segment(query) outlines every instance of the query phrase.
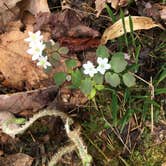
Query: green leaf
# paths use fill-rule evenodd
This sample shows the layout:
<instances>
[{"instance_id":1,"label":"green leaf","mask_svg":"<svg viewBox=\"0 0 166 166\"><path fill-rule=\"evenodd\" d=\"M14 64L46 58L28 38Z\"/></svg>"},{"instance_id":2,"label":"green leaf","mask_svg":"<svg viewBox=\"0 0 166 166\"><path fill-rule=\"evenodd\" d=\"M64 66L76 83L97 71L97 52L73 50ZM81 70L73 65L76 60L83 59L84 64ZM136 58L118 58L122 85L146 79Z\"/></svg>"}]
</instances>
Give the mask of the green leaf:
<instances>
[{"instance_id":1,"label":"green leaf","mask_svg":"<svg viewBox=\"0 0 166 166\"><path fill-rule=\"evenodd\" d=\"M166 68L160 75L158 81L157 80L157 85L162 81L165 79L166 79Z\"/></svg>"},{"instance_id":2,"label":"green leaf","mask_svg":"<svg viewBox=\"0 0 166 166\"><path fill-rule=\"evenodd\" d=\"M96 51L96 54L98 57L107 58L110 56L109 51L106 46L103 45L99 45Z\"/></svg>"},{"instance_id":3,"label":"green leaf","mask_svg":"<svg viewBox=\"0 0 166 166\"><path fill-rule=\"evenodd\" d=\"M155 89L155 95L166 94L166 88L161 88L159 89Z\"/></svg>"},{"instance_id":4,"label":"green leaf","mask_svg":"<svg viewBox=\"0 0 166 166\"><path fill-rule=\"evenodd\" d=\"M128 122L131 117L135 111L133 109L129 109L129 111L128 109L120 122L121 127L121 131L119 132L122 132L125 126Z\"/></svg>"},{"instance_id":5,"label":"green leaf","mask_svg":"<svg viewBox=\"0 0 166 166\"><path fill-rule=\"evenodd\" d=\"M15 124L20 124L18 125L25 124L26 120L25 118L14 118L13 121Z\"/></svg>"},{"instance_id":6,"label":"green leaf","mask_svg":"<svg viewBox=\"0 0 166 166\"><path fill-rule=\"evenodd\" d=\"M95 85L95 88L99 91L103 90L104 89L104 85Z\"/></svg>"},{"instance_id":7,"label":"green leaf","mask_svg":"<svg viewBox=\"0 0 166 166\"><path fill-rule=\"evenodd\" d=\"M96 84L103 84L103 75L102 75L99 73L98 73L94 75L93 80Z\"/></svg>"},{"instance_id":8,"label":"green leaf","mask_svg":"<svg viewBox=\"0 0 166 166\"><path fill-rule=\"evenodd\" d=\"M51 56L55 61L59 61L60 59L60 54L58 52L54 52Z\"/></svg>"},{"instance_id":9,"label":"green leaf","mask_svg":"<svg viewBox=\"0 0 166 166\"><path fill-rule=\"evenodd\" d=\"M62 72L59 72L54 75L54 80L57 86L59 86L63 84L65 82L66 78L66 73Z\"/></svg>"},{"instance_id":10,"label":"green leaf","mask_svg":"<svg viewBox=\"0 0 166 166\"><path fill-rule=\"evenodd\" d=\"M58 51L60 54L67 54L69 51L70 50L66 47L60 47Z\"/></svg>"},{"instance_id":11,"label":"green leaf","mask_svg":"<svg viewBox=\"0 0 166 166\"><path fill-rule=\"evenodd\" d=\"M71 74L72 86L74 88L79 88L79 87L81 83L81 73L77 68L77 70L72 72Z\"/></svg>"},{"instance_id":12,"label":"green leaf","mask_svg":"<svg viewBox=\"0 0 166 166\"><path fill-rule=\"evenodd\" d=\"M105 75L105 78L106 82L110 84L111 86L116 87L120 84L120 78L118 74L114 73L107 72Z\"/></svg>"},{"instance_id":13,"label":"green leaf","mask_svg":"<svg viewBox=\"0 0 166 166\"><path fill-rule=\"evenodd\" d=\"M97 89L93 88L88 96L88 99L93 99L95 97L96 93L96 90Z\"/></svg>"},{"instance_id":14,"label":"green leaf","mask_svg":"<svg viewBox=\"0 0 166 166\"><path fill-rule=\"evenodd\" d=\"M115 53L112 57L111 62L111 68L115 71L113 72L119 73L125 70L126 69L127 63L125 59L124 58L124 54L120 52L117 52L119 53Z\"/></svg>"},{"instance_id":15,"label":"green leaf","mask_svg":"<svg viewBox=\"0 0 166 166\"><path fill-rule=\"evenodd\" d=\"M124 83L127 87L131 87L135 85L136 84L136 80L134 76L130 73L126 73L121 77L123 77L123 81Z\"/></svg>"},{"instance_id":16,"label":"green leaf","mask_svg":"<svg viewBox=\"0 0 166 166\"><path fill-rule=\"evenodd\" d=\"M65 61L65 63L68 69L72 69L72 68L76 67L77 63L75 59L69 59Z\"/></svg>"},{"instance_id":17,"label":"green leaf","mask_svg":"<svg viewBox=\"0 0 166 166\"><path fill-rule=\"evenodd\" d=\"M91 92L93 88L93 84L91 80L89 78L85 78L87 79L81 81L80 89L85 95L89 95Z\"/></svg>"}]
</instances>

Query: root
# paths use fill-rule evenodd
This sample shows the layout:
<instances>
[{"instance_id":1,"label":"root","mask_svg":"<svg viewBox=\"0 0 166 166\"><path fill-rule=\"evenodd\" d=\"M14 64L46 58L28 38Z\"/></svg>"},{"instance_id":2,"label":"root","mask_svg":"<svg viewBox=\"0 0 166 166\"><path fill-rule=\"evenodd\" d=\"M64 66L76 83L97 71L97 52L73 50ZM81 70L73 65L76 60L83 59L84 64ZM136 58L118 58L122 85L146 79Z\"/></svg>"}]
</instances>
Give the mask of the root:
<instances>
[{"instance_id":1,"label":"root","mask_svg":"<svg viewBox=\"0 0 166 166\"><path fill-rule=\"evenodd\" d=\"M90 166L92 161L92 159L91 155L88 154L87 149L87 148L84 143L82 138L80 136L80 127L77 128L71 131L70 129L70 125L74 123L72 119L67 115L64 113L57 110L51 110L47 109L42 111L41 111L36 114L31 118L23 125L22 126L15 129L11 129L8 127L9 123L10 122L7 122L3 123L2 128L3 132L9 135L13 138L18 134L23 134L34 122L40 118L47 116L51 116L60 117L65 125L65 127L67 135L69 138L73 143L62 148L53 156L49 164L47 165L51 166L54 166L60 159L64 154L69 153L76 149L77 148L79 152L79 154L83 164L83 166Z\"/></svg>"}]
</instances>

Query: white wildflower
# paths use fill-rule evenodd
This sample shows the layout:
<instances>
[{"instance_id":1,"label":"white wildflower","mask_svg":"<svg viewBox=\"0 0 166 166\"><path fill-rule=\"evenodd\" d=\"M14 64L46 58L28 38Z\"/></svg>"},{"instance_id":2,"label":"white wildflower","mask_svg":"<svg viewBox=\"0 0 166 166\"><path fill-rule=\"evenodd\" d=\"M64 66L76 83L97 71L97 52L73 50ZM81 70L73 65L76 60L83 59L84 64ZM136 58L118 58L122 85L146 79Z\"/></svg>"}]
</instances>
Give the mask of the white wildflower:
<instances>
[{"instance_id":1,"label":"white wildflower","mask_svg":"<svg viewBox=\"0 0 166 166\"><path fill-rule=\"evenodd\" d=\"M48 57L46 56L41 56L41 58L40 56L38 60L40 61L37 62L37 66L40 66L44 68L45 69L47 69L48 66L51 66L51 64L47 61Z\"/></svg>"},{"instance_id":2,"label":"white wildflower","mask_svg":"<svg viewBox=\"0 0 166 166\"><path fill-rule=\"evenodd\" d=\"M27 53L31 55L32 55L32 60L34 61L38 59L42 56L42 53L45 48L45 44L41 43L43 42L39 42L37 43L32 47L27 50Z\"/></svg>"},{"instance_id":3,"label":"white wildflower","mask_svg":"<svg viewBox=\"0 0 166 166\"><path fill-rule=\"evenodd\" d=\"M34 47L32 46L37 43L42 41L43 37L44 36L42 36L40 31L35 32L37 33L29 32L28 31L29 37L24 40L27 42L29 42L30 47Z\"/></svg>"},{"instance_id":4,"label":"white wildflower","mask_svg":"<svg viewBox=\"0 0 166 166\"><path fill-rule=\"evenodd\" d=\"M108 58L104 58L98 57L97 60L98 65L99 64L97 68L97 71L101 73L102 74L104 74L106 71L107 70L111 68L111 66L108 62Z\"/></svg>"},{"instance_id":5,"label":"white wildflower","mask_svg":"<svg viewBox=\"0 0 166 166\"><path fill-rule=\"evenodd\" d=\"M91 76L89 77L91 77L95 76L93 75L97 73L97 71L93 64L91 64L93 63L89 61L88 60L86 64L83 64L84 72L83 70L84 74Z\"/></svg>"}]
</instances>

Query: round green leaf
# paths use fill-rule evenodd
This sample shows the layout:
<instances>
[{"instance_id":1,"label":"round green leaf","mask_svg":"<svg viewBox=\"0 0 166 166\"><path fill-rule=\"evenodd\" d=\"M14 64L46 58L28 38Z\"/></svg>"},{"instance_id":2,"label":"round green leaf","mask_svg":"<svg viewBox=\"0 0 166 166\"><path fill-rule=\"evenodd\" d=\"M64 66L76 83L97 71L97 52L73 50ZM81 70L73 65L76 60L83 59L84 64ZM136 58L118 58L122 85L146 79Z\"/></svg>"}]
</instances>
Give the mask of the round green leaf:
<instances>
[{"instance_id":1,"label":"round green leaf","mask_svg":"<svg viewBox=\"0 0 166 166\"><path fill-rule=\"evenodd\" d=\"M120 78L118 74L114 73L107 72L105 75L105 78L106 82L110 84L111 86L116 87L120 84Z\"/></svg>"},{"instance_id":2,"label":"round green leaf","mask_svg":"<svg viewBox=\"0 0 166 166\"><path fill-rule=\"evenodd\" d=\"M98 57L107 58L110 56L109 53L109 51L106 46L102 45L99 45L96 51L96 54Z\"/></svg>"},{"instance_id":3,"label":"round green leaf","mask_svg":"<svg viewBox=\"0 0 166 166\"><path fill-rule=\"evenodd\" d=\"M80 70L76 69L78 70L72 72L71 74L72 86L74 88L79 88L79 87L81 83L81 74Z\"/></svg>"},{"instance_id":4,"label":"round green leaf","mask_svg":"<svg viewBox=\"0 0 166 166\"><path fill-rule=\"evenodd\" d=\"M75 59L69 59L65 61L65 63L68 69L69 68L70 69L76 67L77 63Z\"/></svg>"},{"instance_id":5,"label":"round green leaf","mask_svg":"<svg viewBox=\"0 0 166 166\"><path fill-rule=\"evenodd\" d=\"M66 73L62 72L59 72L54 75L54 80L56 84L56 86L60 86L61 85L65 82L66 78Z\"/></svg>"},{"instance_id":6,"label":"round green leaf","mask_svg":"<svg viewBox=\"0 0 166 166\"><path fill-rule=\"evenodd\" d=\"M60 54L58 52L54 52L51 56L55 61L60 61Z\"/></svg>"},{"instance_id":7,"label":"round green leaf","mask_svg":"<svg viewBox=\"0 0 166 166\"><path fill-rule=\"evenodd\" d=\"M98 73L94 75L93 80L96 84L103 84L103 75L102 75L99 73Z\"/></svg>"},{"instance_id":8,"label":"round green leaf","mask_svg":"<svg viewBox=\"0 0 166 166\"><path fill-rule=\"evenodd\" d=\"M86 79L81 81L80 89L85 95L89 95L91 92L93 88L93 85L91 80L87 78Z\"/></svg>"},{"instance_id":9,"label":"round green leaf","mask_svg":"<svg viewBox=\"0 0 166 166\"><path fill-rule=\"evenodd\" d=\"M136 84L136 80L134 76L130 73L126 73L122 76L124 84L128 87L131 87L135 85Z\"/></svg>"},{"instance_id":10,"label":"round green leaf","mask_svg":"<svg viewBox=\"0 0 166 166\"><path fill-rule=\"evenodd\" d=\"M69 51L70 50L66 47L63 47L59 48L58 52L61 54L67 54Z\"/></svg>"},{"instance_id":11,"label":"round green leaf","mask_svg":"<svg viewBox=\"0 0 166 166\"><path fill-rule=\"evenodd\" d=\"M111 63L111 68L115 71L113 72L119 73L125 70L127 65L127 63L124 58L124 54L120 52L117 53L116 53L112 56Z\"/></svg>"}]
</instances>

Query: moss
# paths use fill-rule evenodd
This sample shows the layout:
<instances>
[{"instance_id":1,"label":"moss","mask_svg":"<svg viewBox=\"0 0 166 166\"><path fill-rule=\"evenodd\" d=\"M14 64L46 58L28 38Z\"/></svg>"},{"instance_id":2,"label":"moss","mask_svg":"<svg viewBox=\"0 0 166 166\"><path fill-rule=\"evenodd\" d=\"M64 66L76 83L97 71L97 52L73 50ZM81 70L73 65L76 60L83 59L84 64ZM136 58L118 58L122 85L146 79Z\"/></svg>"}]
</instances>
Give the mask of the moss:
<instances>
[{"instance_id":1,"label":"moss","mask_svg":"<svg viewBox=\"0 0 166 166\"><path fill-rule=\"evenodd\" d=\"M141 166L161 166L162 163L166 162L166 140L165 142L159 145L155 145L148 148L144 149L144 152L142 153L139 151L134 151L132 155L130 156L130 160L131 164L133 164Z\"/></svg>"}]
</instances>

